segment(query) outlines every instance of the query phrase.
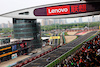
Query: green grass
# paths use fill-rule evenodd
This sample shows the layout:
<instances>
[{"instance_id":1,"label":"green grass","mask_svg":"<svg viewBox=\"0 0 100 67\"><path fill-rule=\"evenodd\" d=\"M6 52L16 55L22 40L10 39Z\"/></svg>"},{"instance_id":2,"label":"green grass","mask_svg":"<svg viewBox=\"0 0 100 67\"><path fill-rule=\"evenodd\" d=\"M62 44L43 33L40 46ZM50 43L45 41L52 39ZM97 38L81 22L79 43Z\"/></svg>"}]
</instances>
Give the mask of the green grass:
<instances>
[{"instance_id":1,"label":"green grass","mask_svg":"<svg viewBox=\"0 0 100 67\"><path fill-rule=\"evenodd\" d=\"M67 36L68 35L67 32L64 32L64 35Z\"/></svg>"},{"instance_id":2,"label":"green grass","mask_svg":"<svg viewBox=\"0 0 100 67\"><path fill-rule=\"evenodd\" d=\"M58 35L60 35L62 33L60 32Z\"/></svg>"},{"instance_id":3,"label":"green grass","mask_svg":"<svg viewBox=\"0 0 100 67\"><path fill-rule=\"evenodd\" d=\"M44 35L51 36L51 34L50 34L46 34Z\"/></svg>"}]
</instances>

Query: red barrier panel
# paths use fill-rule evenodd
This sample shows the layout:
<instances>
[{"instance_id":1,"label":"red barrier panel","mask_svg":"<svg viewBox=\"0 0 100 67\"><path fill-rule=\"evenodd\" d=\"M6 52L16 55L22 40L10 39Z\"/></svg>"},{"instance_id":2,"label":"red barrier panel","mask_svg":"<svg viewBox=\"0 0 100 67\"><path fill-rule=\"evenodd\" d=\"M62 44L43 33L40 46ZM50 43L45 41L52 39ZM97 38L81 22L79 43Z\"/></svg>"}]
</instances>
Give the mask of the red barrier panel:
<instances>
[{"instance_id":1,"label":"red barrier panel","mask_svg":"<svg viewBox=\"0 0 100 67\"><path fill-rule=\"evenodd\" d=\"M24 65L24 63L21 63L17 66L20 67Z\"/></svg>"},{"instance_id":2,"label":"red barrier panel","mask_svg":"<svg viewBox=\"0 0 100 67\"><path fill-rule=\"evenodd\" d=\"M46 52L49 53L49 50Z\"/></svg>"},{"instance_id":3,"label":"red barrier panel","mask_svg":"<svg viewBox=\"0 0 100 67\"><path fill-rule=\"evenodd\" d=\"M15 67L19 67L19 65L15 65L17 66L13 66Z\"/></svg>"},{"instance_id":4,"label":"red barrier panel","mask_svg":"<svg viewBox=\"0 0 100 67\"><path fill-rule=\"evenodd\" d=\"M33 56L32 59L33 60L35 60Z\"/></svg>"},{"instance_id":5,"label":"red barrier panel","mask_svg":"<svg viewBox=\"0 0 100 67\"><path fill-rule=\"evenodd\" d=\"M51 50L48 51L51 52Z\"/></svg>"},{"instance_id":6,"label":"red barrier panel","mask_svg":"<svg viewBox=\"0 0 100 67\"><path fill-rule=\"evenodd\" d=\"M24 64L27 64L28 62L28 60L25 60Z\"/></svg>"},{"instance_id":7,"label":"red barrier panel","mask_svg":"<svg viewBox=\"0 0 100 67\"><path fill-rule=\"evenodd\" d=\"M37 57L32 57L33 60L37 59L35 58Z\"/></svg>"},{"instance_id":8,"label":"red barrier panel","mask_svg":"<svg viewBox=\"0 0 100 67\"><path fill-rule=\"evenodd\" d=\"M29 61L30 63L32 60L32 58L30 58Z\"/></svg>"},{"instance_id":9,"label":"red barrier panel","mask_svg":"<svg viewBox=\"0 0 100 67\"><path fill-rule=\"evenodd\" d=\"M55 50L54 47L53 50Z\"/></svg>"},{"instance_id":10,"label":"red barrier panel","mask_svg":"<svg viewBox=\"0 0 100 67\"><path fill-rule=\"evenodd\" d=\"M37 59L37 56L35 56L34 59Z\"/></svg>"},{"instance_id":11,"label":"red barrier panel","mask_svg":"<svg viewBox=\"0 0 100 67\"><path fill-rule=\"evenodd\" d=\"M45 52L42 54L45 55Z\"/></svg>"},{"instance_id":12,"label":"red barrier panel","mask_svg":"<svg viewBox=\"0 0 100 67\"><path fill-rule=\"evenodd\" d=\"M42 54L39 55L42 56L43 56L43 52Z\"/></svg>"},{"instance_id":13,"label":"red barrier panel","mask_svg":"<svg viewBox=\"0 0 100 67\"><path fill-rule=\"evenodd\" d=\"M44 53L47 54L47 52Z\"/></svg>"},{"instance_id":14,"label":"red barrier panel","mask_svg":"<svg viewBox=\"0 0 100 67\"><path fill-rule=\"evenodd\" d=\"M39 56L35 56L37 60L38 57Z\"/></svg>"},{"instance_id":15,"label":"red barrier panel","mask_svg":"<svg viewBox=\"0 0 100 67\"><path fill-rule=\"evenodd\" d=\"M39 58L40 56L41 55L36 56Z\"/></svg>"},{"instance_id":16,"label":"red barrier panel","mask_svg":"<svg viewBox=\"0 0 100 67\"><path fill-rule=\"evenodd\" d=\"M61 46L59 45L56 47L59 48Z\"/></svg>"},{"instance_id":17,"label":"red barrier panel","mask_svg":"<svg viewBox=\"0 0 100 67\"><path fill-rule=\"evenodd\" d=\"M43 54L39 54L42 56L46 53L41 53Z\"/></svg>"},{"instance_id":18,"label":"red barrier panel","mask_svg":"<svg viewBox=\"0 0 100 67\"><path fill-rule=\"evenodd\" d=\"M53 48L56 49L56 47Z\"/></svg>"},{"instance_id":19,"label":"red barrier panel","mask_svg":"<svg viewBox=\"0 0 100 67\"><path fill-rule=\"evenodd\" d=\"M55 48L52 48L52 52L54 49Z\"/></svg>"}]
</instances>

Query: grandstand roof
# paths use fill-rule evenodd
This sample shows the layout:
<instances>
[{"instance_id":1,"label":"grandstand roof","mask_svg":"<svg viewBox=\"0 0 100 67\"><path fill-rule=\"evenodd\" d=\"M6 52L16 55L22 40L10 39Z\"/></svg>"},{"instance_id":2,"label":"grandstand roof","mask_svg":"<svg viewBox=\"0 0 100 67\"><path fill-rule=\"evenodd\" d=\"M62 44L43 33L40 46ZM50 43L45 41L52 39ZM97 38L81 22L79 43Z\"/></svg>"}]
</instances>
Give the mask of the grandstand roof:
<instances>
[{"instance_id":1,"label":"grandstand roof","mask_svg":"<svg viewBox=\"0 0 100 67\"><path fill-rule=\"evenodd\" d=\"M57 3L44 5L32 7L27 8L14 11L10 12L0 15L1 16L6 17L19 18L30 19L34 19L47 18L51 18L49 19L54 18L68 18L72 17L70 18L75 17L81 17L85 16L96 15L100 14L100 6L99 8L100 2L90 2L82 1L78 1L76 2L67 2Z\"/></svg>"}]
</instances>

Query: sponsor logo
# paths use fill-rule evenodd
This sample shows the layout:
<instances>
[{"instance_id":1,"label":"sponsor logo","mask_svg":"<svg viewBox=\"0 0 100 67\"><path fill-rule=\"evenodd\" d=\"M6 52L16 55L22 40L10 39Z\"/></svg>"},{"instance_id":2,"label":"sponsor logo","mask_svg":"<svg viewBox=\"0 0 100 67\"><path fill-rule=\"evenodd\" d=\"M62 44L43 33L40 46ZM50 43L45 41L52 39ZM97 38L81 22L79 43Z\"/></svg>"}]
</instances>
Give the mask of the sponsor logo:
<instances>
[{"instance_id":1,"label":"sponsor logo","mask_svg":"<svg viewBox=\"0 0 100 67\"><path fill-rule=\"evenodd\" d=\"M60 6L52 7L47 7L47 15L55 15L66 14L70 14L70 6L68 5L64 6Z\"/></svg>"},{"instance_id":2,"label":"sponsor logo","mask_svg":"<svg viewBox=\"0 0 100 67\"><path fill-rule=\"evenodd\" d=\"M69 10L66 8L62 8L58 9L50 9L52 10L48 9L49 13L56 13L67 12Z\"/></svg>"}]
</instances>

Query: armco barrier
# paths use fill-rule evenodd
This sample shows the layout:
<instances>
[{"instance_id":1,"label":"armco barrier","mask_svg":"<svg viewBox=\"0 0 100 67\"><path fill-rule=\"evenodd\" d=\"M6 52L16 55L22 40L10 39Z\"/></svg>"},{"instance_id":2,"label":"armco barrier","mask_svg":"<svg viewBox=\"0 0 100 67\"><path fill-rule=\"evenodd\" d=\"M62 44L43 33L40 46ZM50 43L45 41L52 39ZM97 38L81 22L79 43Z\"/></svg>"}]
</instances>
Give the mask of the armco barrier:
<instances>
[{"instance_id":1,"label":"armco barrier","mask_svg":"<svg viewBox=\"0 0 100 67\"><path fill-rule=\"evenodd\" d=\"M95 37L98 33L97 33L93 35L87 39L80 44L75 47L66 53L62 55L58 58L46 66L47 67L53 67L60 62L70 55L75 51L81 47L82 45L82 43L83 43L90 40Z\"/></svg>"}]
</instances>

